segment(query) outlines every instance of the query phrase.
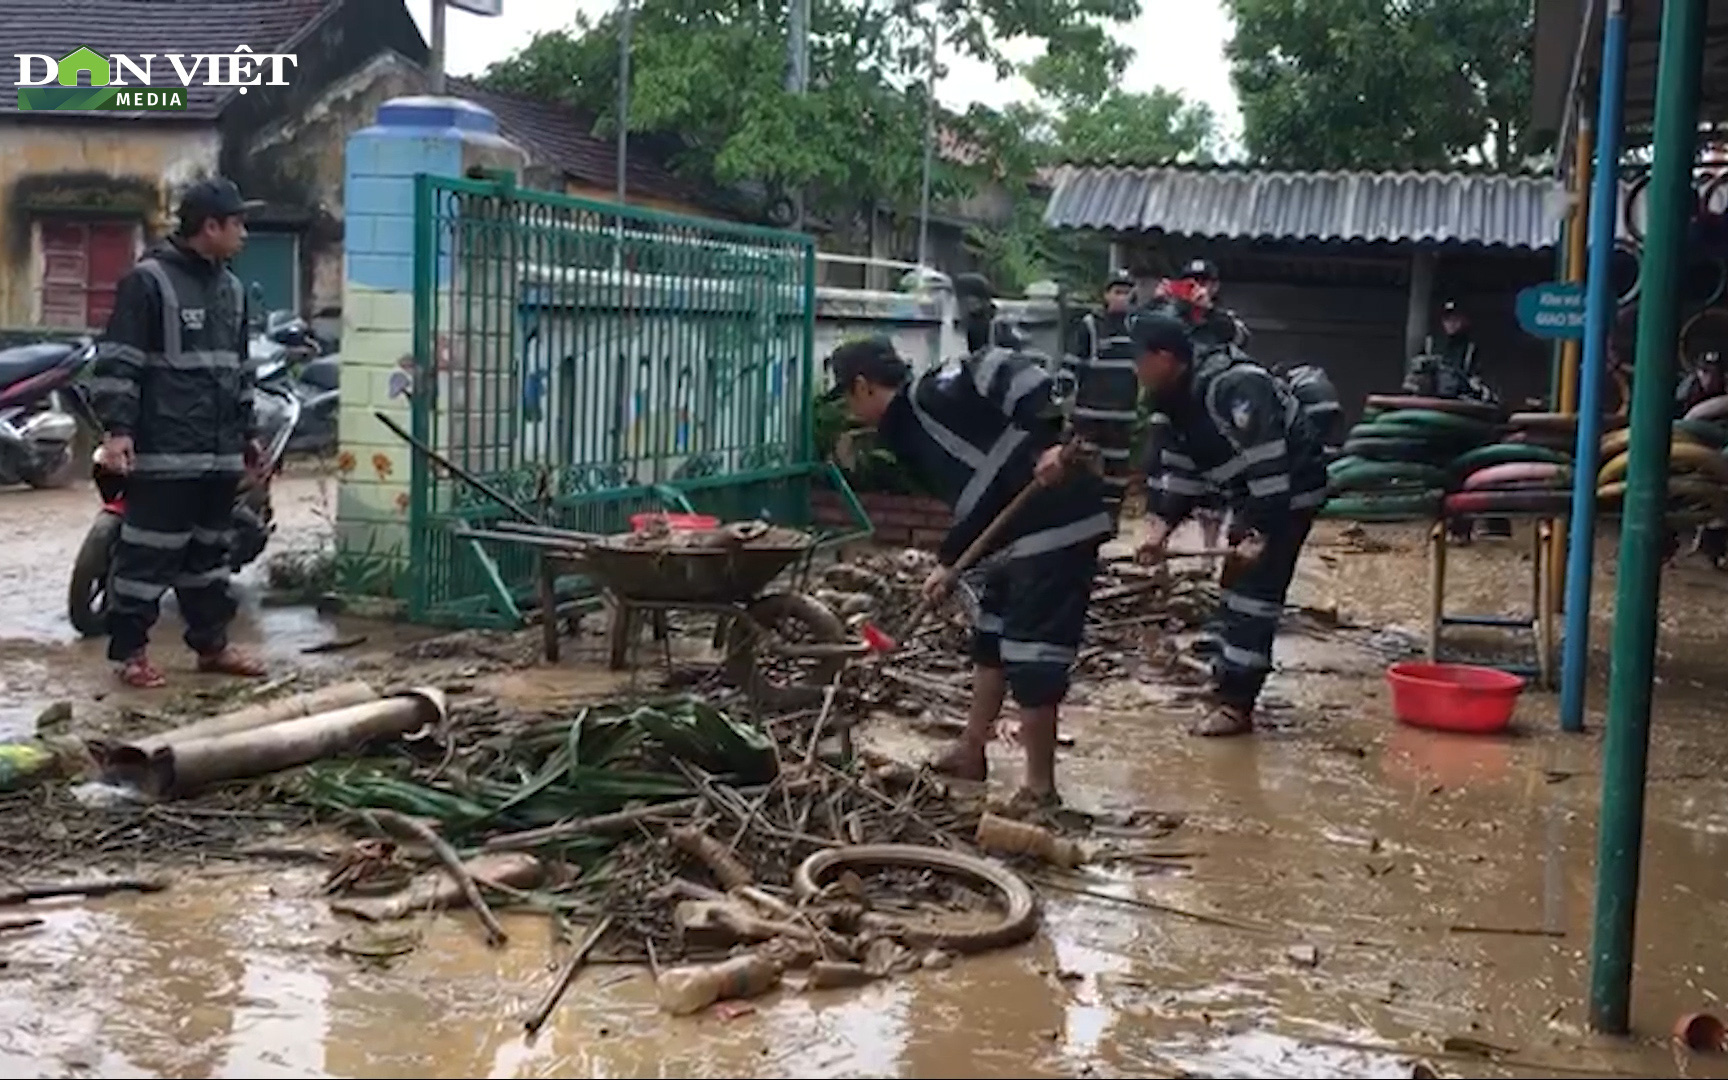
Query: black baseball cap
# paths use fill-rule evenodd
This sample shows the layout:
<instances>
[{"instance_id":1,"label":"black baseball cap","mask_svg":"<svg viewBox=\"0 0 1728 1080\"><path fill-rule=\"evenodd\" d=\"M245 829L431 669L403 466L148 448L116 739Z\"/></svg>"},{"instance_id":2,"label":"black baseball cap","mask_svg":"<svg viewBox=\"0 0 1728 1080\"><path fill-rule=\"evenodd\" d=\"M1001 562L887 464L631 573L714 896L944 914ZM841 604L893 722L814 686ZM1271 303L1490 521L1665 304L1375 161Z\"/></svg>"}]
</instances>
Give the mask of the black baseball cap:
<instances>
[{"instance_id":1,"label":"black baseball cap","mask_svg":"<svg viewBox=\"0 0 1728 1080\"><path fill-rule=\"evenodd\" d=\"M873 384L897 388L905 384L910 376L910 368L897 352L889 339L880 335L843 343L830 354L827 363L834 380L833 386L823 395L823 400L835 400L845 395L856 379L862 377Z\"/></svg>"},{"instance_id":2,"label":"black baseball cap","mask_svg":"<svg viewBox=\"0 0 1728 1080\"><path fill-rule=\"evenodd\" d=\"M1187 327L1179 320L1157 312L1145 312L1134 317L1130 325L1130 335L1140 354L1167 351L1186 361L1193 359L1193 345Z\"/></svg>"},{"instance_id":3,"label":"black baseball cap","mask_svg":"<svg viewBox=\"0 0 1728 1080\"><path fill-rule=\"evenodd\" d=\"M1455 315L1462 316L1463 313L1455 300L1448 299L1442 304L1441 313L1443 316L1450 315Z\"/></svg>"},{"instance_id":4,"label":"black baseball cap","mask_svg":"<svg viewBox=\"0 0 1728 1080\"><path fill-rule=\"evenodd\" d=\"M993 285L984 274L969 272L954 276L952 284L957 297L974 297L984 299L994 299L995 295Z\"/></svg>"},{"instance_id":5,"label":"black baseball cap","mask_svg":"<svg viewBox=\"0 0 1728 1080\"><path fill-rule=\"evenodd\" d=\"M1195 258L1185 264L1178 278L1183 279L1220 280L1220 274L1217 265L1206 258Z\"/></svg>"},{"instance_id":6,"label":"black baseball cap","mask_svg":"<svg viewBox=\"0 0 1728 1080\"><path fill-rule=\"evenodd\" d=\"M181 232L188 234L197 230L205 221L248 214L264 205L261 200L245 200L238 187L233 181L222 176L199 181L190 186L182 195L178 212Z\"/></svg>"},{"instance_id":7,"label":"black baseball cap","mask_svg":"<svg viewBox=\"0 0 1728 1080\"><path fill-rule=\"evenodd\" d=\"M1112 272L1107 279L1105 285L1106 292L1112 288L1122 287L1133 288L1136 284L1136 280L1130 272L1124 269L1120 269Z\"/></svg>"}]
</instances>

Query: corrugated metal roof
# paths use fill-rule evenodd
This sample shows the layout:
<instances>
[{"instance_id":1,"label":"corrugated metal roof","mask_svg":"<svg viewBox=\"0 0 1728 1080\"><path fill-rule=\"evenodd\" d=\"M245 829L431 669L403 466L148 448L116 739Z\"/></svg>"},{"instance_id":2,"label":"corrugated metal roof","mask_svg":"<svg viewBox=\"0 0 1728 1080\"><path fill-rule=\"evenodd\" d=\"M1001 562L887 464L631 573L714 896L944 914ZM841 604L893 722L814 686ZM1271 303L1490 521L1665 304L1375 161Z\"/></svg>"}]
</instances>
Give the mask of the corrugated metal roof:
<instances>
[{"instance_id":1,"label":"corrugated metal roof","mask_svg":"<svg viewBox=\"0 0 1728 1080\"><path fill-rule=\"evenodd\" d=\"M1555 244L1565 209L1564 192L1553 179L1485 174L1447 173L1286 172L1209 168L1066 165L1057 168L1044 222L1051 227L1119 232L1155 232L1203 238L1395 243L1540 249Z\"/></svg>"}]
</instances>

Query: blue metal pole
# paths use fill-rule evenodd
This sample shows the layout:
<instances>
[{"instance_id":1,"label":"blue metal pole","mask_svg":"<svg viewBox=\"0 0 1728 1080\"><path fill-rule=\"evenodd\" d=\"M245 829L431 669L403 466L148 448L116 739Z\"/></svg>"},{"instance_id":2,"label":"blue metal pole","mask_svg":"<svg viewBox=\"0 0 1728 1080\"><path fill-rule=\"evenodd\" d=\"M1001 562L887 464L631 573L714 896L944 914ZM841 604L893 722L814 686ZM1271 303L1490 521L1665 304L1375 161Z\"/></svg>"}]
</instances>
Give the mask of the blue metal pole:
<instances>
[{"instance_id":1,"label":"blue metal pole","mask_svg":"<svg viewBox=\"0 0 1728 1080\"><path fill-rule=\"evenodd\" d=\"M1581 365L1565 600L1560 720L1564 732L1584 731L1594 537L1596 478L1599 466L1602 385L1605 375L1607 342L1615 304L1610 278L1619 203L1618 190L1628 23L1623 0L1608 0L1598 90L1596 156L1588 224L1588 267L1586 277L1586 316Z\"/></svg>"}]
</instances>

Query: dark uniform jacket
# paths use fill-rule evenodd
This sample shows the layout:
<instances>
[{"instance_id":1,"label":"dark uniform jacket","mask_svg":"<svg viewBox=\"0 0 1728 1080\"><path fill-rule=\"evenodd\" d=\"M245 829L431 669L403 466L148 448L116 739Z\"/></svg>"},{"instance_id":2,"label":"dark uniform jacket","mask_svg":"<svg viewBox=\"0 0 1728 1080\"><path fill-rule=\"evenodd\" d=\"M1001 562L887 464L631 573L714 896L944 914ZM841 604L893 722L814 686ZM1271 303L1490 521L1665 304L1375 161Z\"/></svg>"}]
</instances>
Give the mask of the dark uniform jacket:
<instances>
[{"instance_id":1,"label":"dark uniform jacket","mask_svg":"<svg viewBox=\"0 0 1728 1080\"><path fill-rule=\"evenodd\" d=\"M153 479L178 479L243 472L245 447L254 430L254 373L248 358L248 320L244 291L234 273L168 240L156 246L118 283L113 313L97 351L91 384L92 407L108 433L133 437L136 477Z\"/></svg>"},{"instance_id":2,"label":"dark uniform jacket","mask_svg":"<svg viewBox=\"0 0 1728 1080\"><path fill-rule=\"evenodd\" d=\"M954 521L938 552L942 563L951 567L1015 496L1032 480L1037 456L1060 440L1060 427L1052 413L1051 376L1028 352L991 348L915 377L893 400L878 425L878 443L919 472L952 509ZM1014 560L1085 543L1096 544L1112 531L1112 521L1104 509L1101 480L1085 470L1074 469L1066 483L1038 492L1007 525L995 550Z\"/></svg>"},{"instance_id":3,"label":"dark uniform jacket","mask_svg":"<svg viewBox=\"0 0 1728 1080\"><path fill-rule=\"evenodd\" d=\"M1085 316L1077 335L1074 352L1066 361L1075 378L1075 395L1071 416L1076 436L1097 446L1102 457L1107 499L1120 501L1132 470L1132 443L1138 416L1140 388L1136 371L1137 351L1128 331L1128 315L1105 313Z\"/></svg>"},{"instance_id":4,"label":"dark uniform jacket","mask_svg":"<svg viewBox=\"0 0 1728 1080\"><path fill-rule=\"evenodd\" d=\"M1147 461L1150 512L1174 525L1187 517L1212 486L1223 489L1239 526L1272 534L1297 511L1315 511L1326 499L1326 478L1322 445L1303 407L1287 386L1238 351L1221 350L1195 362L1182 386L1155 404L1168 422L1157 444L1158 461Z\"/></svg>"}]
</instances>

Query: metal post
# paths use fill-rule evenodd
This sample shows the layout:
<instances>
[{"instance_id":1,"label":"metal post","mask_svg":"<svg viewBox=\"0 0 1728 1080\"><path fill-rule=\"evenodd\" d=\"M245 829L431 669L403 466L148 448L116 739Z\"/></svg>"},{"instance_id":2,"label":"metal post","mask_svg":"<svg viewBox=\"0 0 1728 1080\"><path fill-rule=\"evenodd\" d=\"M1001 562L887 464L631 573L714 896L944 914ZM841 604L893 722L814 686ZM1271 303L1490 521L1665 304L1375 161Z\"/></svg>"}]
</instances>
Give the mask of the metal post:
<instances>
[{"instance_id":1,"label":"metal post","mask_svg":"<svg viewBox=\"0 0 1728 1080\"><path fill-rule=\"evenodd\" d=\"M1584 281L1587 227L1592 169L1591 148L1593 144L1593 133L1590 120L1585 116L1579 120L1572 180L1573 207L1567 232L1567 258L1565 282L1578 283ZM1561 609L1566 587L1568 522L1559 519L1551 532L1546 561L1549 575L1547 592L1548 606L1546 614L1551 617ZM1580 348L1577 340L1565 340L1561 348L1559 413L1576 414ZM1544 663L1551 663L1551 657L1544 657Z\"/></svg>"},{"instance_id":2,"label":"metal post","mask_svg":"<svg viewBox=\"0 0 1728 1080\"><path fill-rule=\"evenodd\" d=\"M1664 0L1655 100L1648 224L1640 276L1640 303L1631 412L1630 457L1622 525L1603 765L1589 1013L1591 1027L1610 1034L1628 1033L1650 718L1666 496L1684 239L1691 200L1691 174L1695 158L1706 6L1696 0Z\"/></svg>"},{"instance_id":3,"label":"metal post","mask_svg":"<svg viewBox=\"0 0 1728 1080\"><path fill-rule=\"evenodd\" d=\"M938 29L936 15L932 13L928 27L929 66L926 83L927 105L918 236L917 259L920 268L928 268L928 229L937 126L937 110L936 101Z\"/></svg>"},{"instance_id":4,"label":"metal post","mask_svg":"<svg viewBox=\"0 0 1728 1080\"><path fill-rule=\"evenodd\" d=\"M631 93L631 52L633 15L632 0L620 0L619 55L619 76L617 102L616 161L616 202L621 206L627 202L627 172L629 137L628 127Z\"/></svg>"},{"instance_id":5,"label":"metal post","mask_svg":"<svg viewBox=\"0 0 1728 1080\"><path fill-rule=\"evenodd\" d=\"M431 0L430 11L431 27L429 89L432 95L443 95L446 91L447 37L447 13L446 0Z\"/></svg>"},{"instance_id":6,"label":"metal post","mask_svg":"<svg viewBox=\"0 0 1728 1080\"><path fill-rule=\"evenodd\" d=\"M1598 87L1597 146L1589 219L1586 321L1583 343L1567 570L1560 717L1563 731L1583 732L1588 658L1596 485L1607 343L1615 304L1610 277L1615 242L1626 52L1627 22L1623 0L1608 0Z\"/></svg>"},{"instance_id":7,"label":"metal post","mask_svg":"<svg viewBox=\"0 0 1728 1080\"><path fill-rule=\"evenodd\" d=\"M811 10L811 0L791 0L788 15L788 61L785 87L790 94L802 95L807 92L809 75L809 45ZM805 191L800 185L793 194L795 229L802 231L805 219Z\"/></svg>"}]
</instances>

